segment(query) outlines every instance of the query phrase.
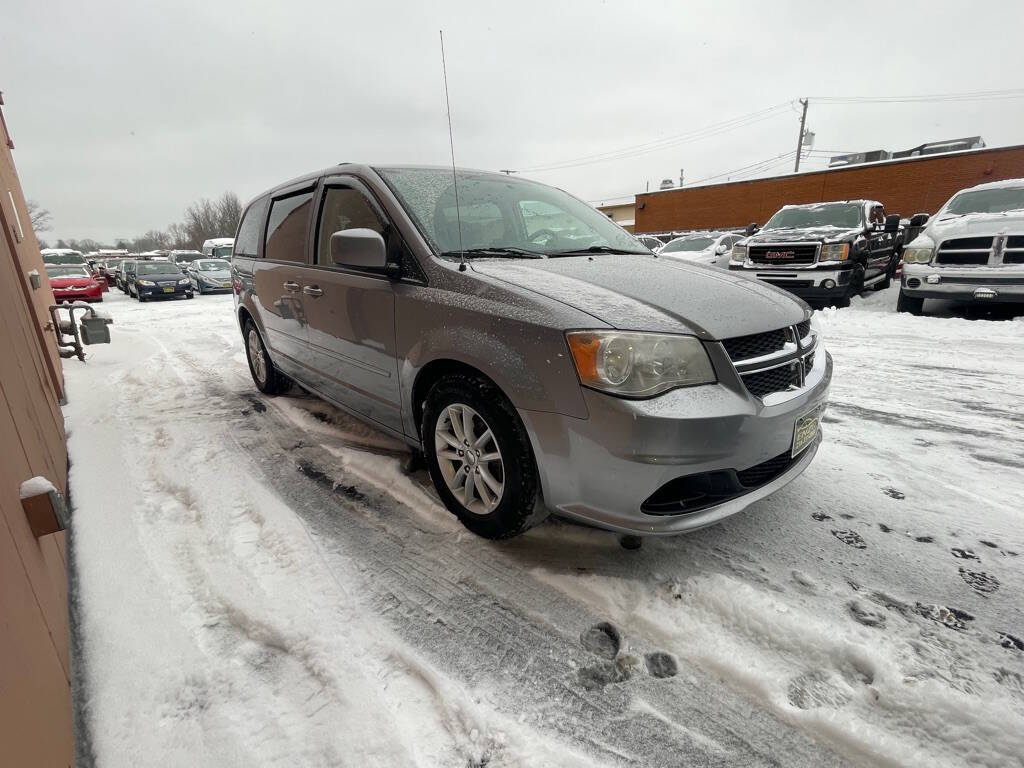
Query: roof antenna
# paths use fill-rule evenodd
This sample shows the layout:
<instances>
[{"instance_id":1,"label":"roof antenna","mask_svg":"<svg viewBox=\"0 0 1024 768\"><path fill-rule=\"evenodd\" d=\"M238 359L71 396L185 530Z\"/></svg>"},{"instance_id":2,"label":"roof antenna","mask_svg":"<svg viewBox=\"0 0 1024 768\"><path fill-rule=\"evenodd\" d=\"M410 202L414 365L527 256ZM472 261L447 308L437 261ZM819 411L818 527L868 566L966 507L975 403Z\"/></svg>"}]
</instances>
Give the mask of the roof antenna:
<instances>
[{"instance_id":1,"label":"roof antenna","mask_svg":"<svg viewBox=\"0 0 1024 768\"><path fill-rule=\"evenodd\" d=\"M458 188L451 115L444 49L443 30L439 30L442 61L442 68L446 100L453 178L453 182L455 197L460 256L459 271L466 271L466 265L461 226L461 217Z\"/></svg>"}]
</instances>

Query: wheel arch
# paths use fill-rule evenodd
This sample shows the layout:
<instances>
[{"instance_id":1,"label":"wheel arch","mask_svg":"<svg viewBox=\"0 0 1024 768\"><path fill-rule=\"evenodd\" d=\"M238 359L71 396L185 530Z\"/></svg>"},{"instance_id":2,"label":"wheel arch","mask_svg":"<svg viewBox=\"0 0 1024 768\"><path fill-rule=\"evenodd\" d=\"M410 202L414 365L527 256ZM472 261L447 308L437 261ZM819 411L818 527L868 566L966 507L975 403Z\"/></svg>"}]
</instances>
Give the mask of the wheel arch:
<instances>
[{"instance_id":1,"label":"wheel arch","mask_svg":"<svg viewBox=\"0 0 1024 768\"><path fill-rule=\"evenodd\" d=\"M416 430L416 436L421 438L420 431L423 415L423 407L427 396L433 386L443 377L450 374L462 374L475 376L484 380L511 402L508 395L497 382L477 367L461 360L446 357L432 360L423 366L417 373L413 381L411 393L411 401L412 417Z\"/></svg>"}]
</instances>

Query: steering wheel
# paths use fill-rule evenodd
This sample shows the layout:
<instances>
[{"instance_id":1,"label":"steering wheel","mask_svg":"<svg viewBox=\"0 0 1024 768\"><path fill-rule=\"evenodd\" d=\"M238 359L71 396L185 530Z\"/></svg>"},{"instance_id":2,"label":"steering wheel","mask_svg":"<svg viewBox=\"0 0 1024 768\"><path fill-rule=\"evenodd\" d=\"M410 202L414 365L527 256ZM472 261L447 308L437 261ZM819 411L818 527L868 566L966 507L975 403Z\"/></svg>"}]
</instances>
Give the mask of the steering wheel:
<instances>
[{"instance_id":1,"label":"steering wheel","mask_svg":"<svg viewBox=\"0 0 1024 768\"><path fill-rule=\"evenodd\" d=\"M543 228L544 229L539 229L529 236L528 241L532 243L539 243L539 239L542 238L549 241L558 238L558 234L551 229Z\"/></svg>"}]
</instances>

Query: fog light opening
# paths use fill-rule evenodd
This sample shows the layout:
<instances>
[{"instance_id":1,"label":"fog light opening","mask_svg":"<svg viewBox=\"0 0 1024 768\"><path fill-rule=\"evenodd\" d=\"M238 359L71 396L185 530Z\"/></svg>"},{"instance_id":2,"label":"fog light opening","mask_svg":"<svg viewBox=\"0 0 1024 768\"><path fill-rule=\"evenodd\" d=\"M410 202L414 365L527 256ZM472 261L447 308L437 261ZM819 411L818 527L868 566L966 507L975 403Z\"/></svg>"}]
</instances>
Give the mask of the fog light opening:
<instances>
[{"instance_id":1,"label":"fog light opening","mask_svg":"<svg viewBox=\"0 0 1024 768\"><path fill-rule=\"evenodd\" d=\"M831 279L827 279L822 282L822 287L827 290L831 290L836 287L836 282Z\"/></svg>"}]
</instances>

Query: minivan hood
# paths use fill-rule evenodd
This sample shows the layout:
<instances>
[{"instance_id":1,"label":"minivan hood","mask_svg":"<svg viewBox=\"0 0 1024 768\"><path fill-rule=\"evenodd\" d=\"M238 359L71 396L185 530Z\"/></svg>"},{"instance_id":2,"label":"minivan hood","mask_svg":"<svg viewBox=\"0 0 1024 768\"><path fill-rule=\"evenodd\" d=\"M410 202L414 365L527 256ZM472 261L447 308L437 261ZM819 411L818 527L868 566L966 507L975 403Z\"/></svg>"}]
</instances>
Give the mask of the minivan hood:
<instances>
[{"instance_id":1,"label":"minivan hood","mask_svg":"<svg viewBox=\"0 0 1024 768\"><path fill-rule=\"evenodd\" d=\"M744 241L746 245L770 243L787 243L811 241L816 242L846 240L852 239L861 234L863 230L856 228L845 228L829 226L800 229L781 229L765 230L756 234Z\"/></svg>"},{"instance_id":2,"label":"minivan hood","mask_svg":"<svg viewBox=\"0 0 1024 768\"><path fill-rule=\"evenodd\" d=\"M473 261L474 271L540 294L580 310L615 328L672 333L690 333L706 339L723 339L771 330L798 323L810 315L810 310L792 295L750 278L703 265L640 255L601 255L522 261Z\"/></svg>"}]
</instances>

